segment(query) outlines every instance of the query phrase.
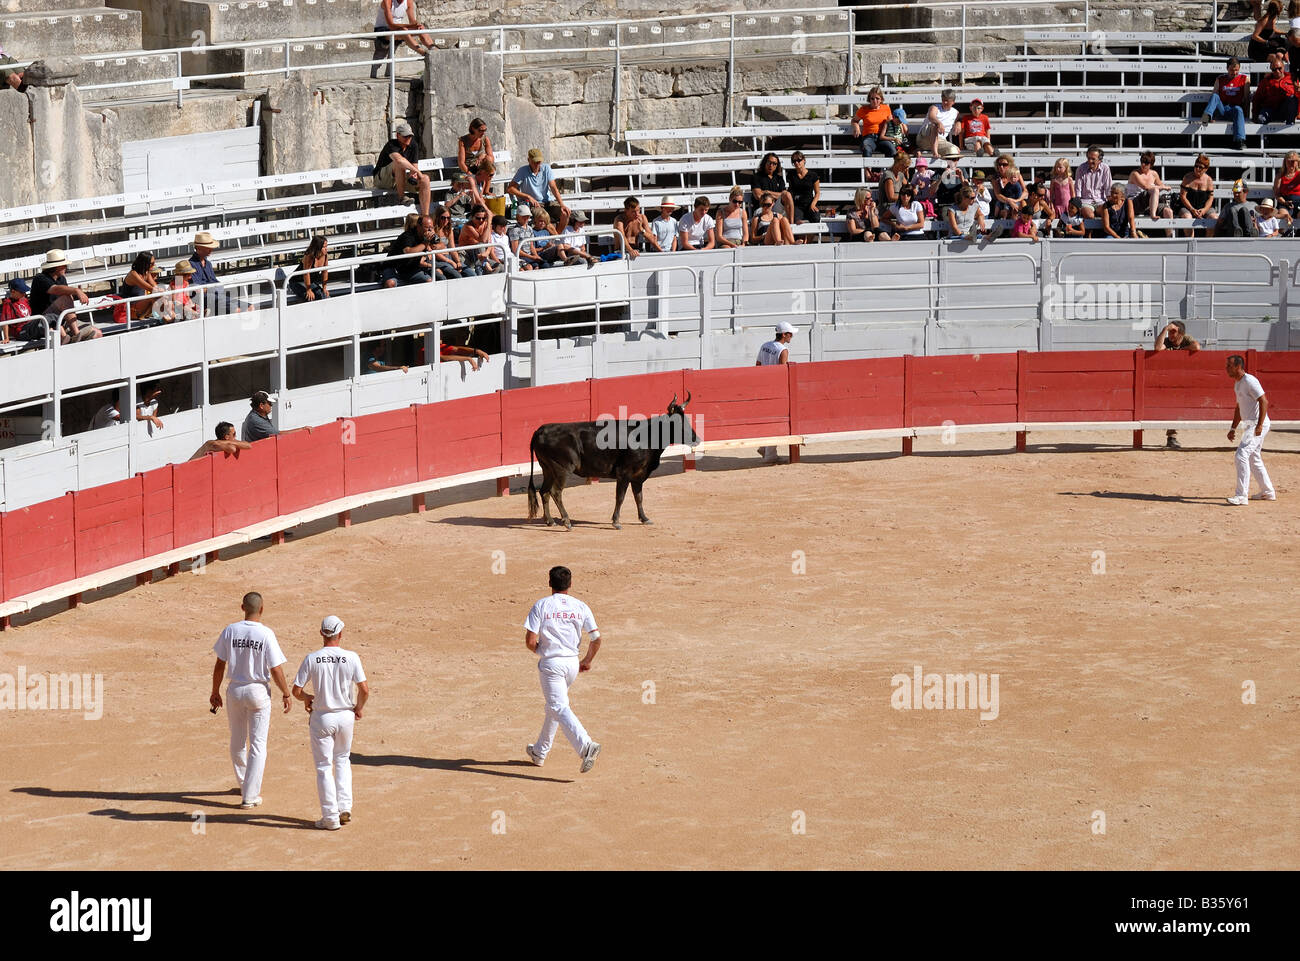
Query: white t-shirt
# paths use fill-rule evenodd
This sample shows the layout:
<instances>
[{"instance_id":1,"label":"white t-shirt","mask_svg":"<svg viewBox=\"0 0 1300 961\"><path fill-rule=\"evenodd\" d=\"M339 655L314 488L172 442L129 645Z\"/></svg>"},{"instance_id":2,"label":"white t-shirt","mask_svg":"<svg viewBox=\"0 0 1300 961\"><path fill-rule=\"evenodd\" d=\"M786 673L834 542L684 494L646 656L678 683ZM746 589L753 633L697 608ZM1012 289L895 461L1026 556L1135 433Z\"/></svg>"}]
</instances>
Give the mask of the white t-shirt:
<instances>
[{"instance_id":1,"label":"white t-shirt","mask_svg":"<svg viewBox=\"0 0 1300 961\"><path fill-rule=\"evenodd\" d=\"M920 222L924 217L924 210L919 202L913 201L910 206L904 207L900 204L890 205L895 221L901 226L911 226Z\"/></svg>"},{"instance_id":2,"label":"white t-shirt","mask_svg":"<svg viewBox=\"0 0 1300 961\"><path fill-rule=\"evenodd\" d=\"M510 246L509 238L507 234L501 234L493 233L491 239L492 246L496 247L500 258L503 263L510 262L513 255Z\"/></svg>"},{"instance_id":3,"label":"white t-shirt","mask_svg":"<svg viewBox=\"0 0 1300 961\"><path fill-rule=\"evenodd\" d=\"M314 696L313 703L313 713L350 710L356 706L354 685L367 681L359 656L355 652L339 647L324 646L306 657L300 666L293 682L294 686L304 688L310 687Z\"/></svg>"},{"instance_id":4,"label":"white t-shirt","mask_svg":"<svg viewBox=\"0 0 1300 961\"><path fill-rule=\"evenodd\" d=\"M678 225L678 230L687 234L692 245L697 247L702 246L707 242L707 235L715 228L715 219L705 212L697 222L693 210L683 216Z\"/></svg>"},{"instance_id":5,"label":"white t-shirt","mask_svg":"<svg viewBox=\"0 0 1300 961\"><path fill-rule=\"evenodd\" d=\"M939 135L946 138L948 134L951 130L959 115L958 109L955 106L946 111L941 109L937 111L939 131Z\"/></svg>"},{"instance_id":6,"label":"white t-shirt","mask_svg":"<svg viewBox=\"0 0 1300 961\"><path fill-rule=\"evenodd\" d=\"M673 240L678 230L678 222L671 215L666 218L662 217L657 218L650 222L650 228L657 242L664 251L668 251L672 249Z\"/></svg>"},{"instance_id":7,"label":"white t-shirt","mask_svg":"<svg viewBox=\"0 0 1300 961\"><path fill-rule=\"evenodd\" d=\"M981 213L985 218L989 217L991 208L991 192L985 183L985 185L975 189L975 202Z\"/></svg>"},{"instance_id":8,"label":"white t-shirt","mask_svg":"<svg viewBox=\"0 0 1300 961\"><path fill-rule=\"evenodd\" d=\"M576 249L585 249L588 238L570 224L566 226L565 230L562 235L566 244Z\"/></svg>"},{"instance_id":9,"label":"white t-shirt","mask_svg":"<svg viewBox=\"0 0 1300 961\"><path fill-rule=\"evenodd\" d=\"M391 5L393 21L400 27L408 21L407 0L393 0ZM382 2L377 8L375 28L388 30L387 22L384 16Z\"/></svg>"},{"instance_id":10,"label":"white t-shirt","mask_svg":"<svg viewBox=\"0 0 1300 961\"><path fill-rule=\"evenodd\" d=\"M1247 372L1234 385L1238 409L1243 423L1255 424L1258 420L1259 414L1258 399L1266 394L1258 379Z\"/></svg>"},{"instance_id":11,"label":"white t-shirt","mask_svg":"<svg viewBox=\"0 0 1300 961\"><path fill-rule=\"evenodd\" d=\"M271 670L285 663L286 659L272 630L261 623L244 620L230 624L223 631L213 649L217 657L227 663L226 674L232 685L255 683L269 684Z\"/></svg>"},{"instance_id":12,"label":"white t-shirt","mask_svg":"<svg viewBox=\"0 0 1300 961\"><path fill-rule=\"evenodd\" d=\"M1280 220L1275 216L1268 218L1257 218L1257 223L1261 237L1270 237L1277 234L1280 229Z\"/></svg>"},{"instance_id":13,"label":"white t-shirt","mask_svg":"<svg viewBox=\"0 0 1300 961\"><path fill-rule=\"evenodd\" d=\"M764 366L780 364L780 359L782 352L788 350L788 345L778 340L774 340L765 343L760 347L757 359L758 363Z\"/></svg>"},{"instance_id":14,"label":"white t-shirt","mask_svg":"<svg viewBox=\"0 0 1300 961\"><path fill-rule=\"evenodd\" d=\"M98 411L92 419L89 429L96 430L121 423L121 416L115 404L107 404Z\"/></svg>"},{"instance_id":15,"label":"white t-shirt","mask_svg":"<svg viewBox=\"0 0 1300 961\"><path fill-rule=\"evenodd\" d=\"M597 628L592 612L584 602L564 593L555 593L536 602L528 614L525 625L526 629L538 635L538 656L543 659L554 657L578 657L582 632L596 632Z\"/></svg>"}]
</instances>

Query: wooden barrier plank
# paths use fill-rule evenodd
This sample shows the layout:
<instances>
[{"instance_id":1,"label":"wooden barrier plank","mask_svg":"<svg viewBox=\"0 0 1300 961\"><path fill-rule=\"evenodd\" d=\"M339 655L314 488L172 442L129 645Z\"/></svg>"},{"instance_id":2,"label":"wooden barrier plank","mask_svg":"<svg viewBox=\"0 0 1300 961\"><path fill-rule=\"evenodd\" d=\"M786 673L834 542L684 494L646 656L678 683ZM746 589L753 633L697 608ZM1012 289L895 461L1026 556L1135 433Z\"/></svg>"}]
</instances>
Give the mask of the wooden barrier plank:
<instances>
[{"instance_id":1,"label":"wooden barrier plank","mask_svg":"<svg viewBox=\"0 0 1300 961\"><path fill-rule=\"evenodd\" d=\"M679 403L685 402L686 394L684 371L670 371L590 380L591 407L586 419L594 420L607 416L619 416L620 408L625 408L628 414L652 416L665 413L675 394ZM688 414L694 414L696 406L693 402L687 409Z\"/></svg>"},{"instance_id":2,"label":"wooden barrier plank","mask_svg":"<svg viewBox=\"0 0 1300 961\"><path fill-rule=\"evenodd\" d=\"M591 388L587 381L510 390L501 394L501 463L521 462L529 459L531 438L536 428L546 423L560 423L590 420Z\"/></svg>"},{"instance_id":3,"label":"wooden barrier plank","mask_svg":"<svg viewBox=\"0 0 1300 961\"><path fill-rule=\"evenodd\" d=\"M437 404L423 405L416 408L417 441L417 472L420 479L430 479L500 466L500 444L501 391L490 394L447 401Z\"/></svg>"},{"instance_id":4,"label":"wooden barrier plank","mask_svg":"<svg viewBox=\"0 0 1300 961\"><path fill-rule=\"evenodd\" d=\"M143 485L142 476L138 474L126 480L84 489L74 493L75 564L78 577L144 558Z\"/></svg>"},{"instance_id":5,"label":"wooden barrier plank","mask_svg":"<svg viewBox=\"0 0 1300 961\"><path fill-rule=\"evenodd\" d=\"M213 537L212 457L173 465L173 527L174 547L205 541Z\"/></svg>"},{"instance_id":6,"label":"wooden barrier plank","mask_svg":"<svg viewBox=\"0 0 1300 961\"><path fill-rule=\"evenodd\" d=\"M904 364L902 358L881 358L789 365L791 376L791 433L829 433L859 430L896 428L903 426L904 386Z\"/></svg>"},{"instance_id":7,"label":"wooden barrier plank","mask_svg":"<svg viewBox=\"0 0 1300 961\"><path fill-rule=\"evenodd\" d=\"M354 494L412 483L418 479L416 415L413 406L398 410L372 414L340 421L341 430L340 441L344 455L344 477L346 494Z\"/></svg>"},{"instance_id":8,"label":"wooden barrier plank","mask_svg":"<svg viewBox=\"0 0 1300 961\"><path fill-rule=\"evenodd\" d=\"M748 367L701 371L687 370L684 375L685 387L692 395L691 411L696 430L702 440L722 440L755 436L789 435L789 381L787 372L775 365L767 367Z\"/></svg>"},{"instance_id":9,"label":"wooden barrier plank","mask_svg":"<svg viewBox=\"0 0 1300 961\"><path fill-rule=\"evenodd\" d=\"M3 534L5 598L15 598L51 585L74 579L76 575L75 543L76 545L74 496L70 494L6 513Z\"/></svg>"},{"instance_id":10,"label":"wooden barrier plank","mask_svg":"<svg viewBox=\"0 0 1300 961\"><path fill-rule=\"evenodd\" d=\"M344 497L345 491L343 429L346 421L339 421L332 424L285 433L277 436L276 455L276 473L278 484L279 507L281 514L289 514L323 502Z\"/></svg>"},{"instance_id":11,"label":"wooden barrier plank","mask_svg":"<svg viewBox=\"0 0 1300 961\"><path fill-rule=\"evenodd\" d=\"M213 536L218 536L275 516L279 513L277 484L275 478L277 437L271 437L256 442L238 458L209 458L212 475L212 502Z\"/></svg>"},{"instance_id":12,"label":"wooden barrier plank","mask_svg":"<svg viewBox=\"0 0 1300 961\"><path fill-rule=\"evenodd\" d=\"M175 543L173 526L174 514L173 465L141 473L143 505L142 515L143 556L148 557L163 553L172 549Z\"/></svg>"},{"instance_id":13,"label":"wooden barrier plank","mask_svg":"<svg viewBox=\"0 0 1300 961\"><path fill-rule=\"evenodd\" d=\"M912 423L904 426L936 425L949 421L958 424L1015 422L1017 418L1017 355L1013 353L915 357L907 377Z\"/></svg>"}]
</instances>

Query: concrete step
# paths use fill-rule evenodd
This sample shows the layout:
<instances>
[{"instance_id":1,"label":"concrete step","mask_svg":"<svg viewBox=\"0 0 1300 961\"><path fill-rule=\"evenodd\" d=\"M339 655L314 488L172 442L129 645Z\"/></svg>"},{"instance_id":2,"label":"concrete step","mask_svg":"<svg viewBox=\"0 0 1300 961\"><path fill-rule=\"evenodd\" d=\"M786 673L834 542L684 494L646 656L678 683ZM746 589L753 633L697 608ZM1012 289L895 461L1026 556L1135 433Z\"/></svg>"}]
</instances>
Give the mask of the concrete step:
<instances>
[{"instance_id":1,"label":"concrete step","mask_svg":"<svg viewBox=\"0 0 1300 961\"><path fill-rule=\"evenodd\" d=\"M30 13L39 14L54 11L60 12L78 9L83 9L87 7L86 0L0 0L0 15L18 13Z\"/></svg>"},{"instance_id":2,"label":"concrete step","mask_svg":"<svg viewBox=\"0 0 1300 961\"><path fill-rule=\"evenodd\" d=\"M88 106L116 100L166 96L174 92L172 81L176 74L176 63L174 55L162 54L140 54L103 60L83 60L83 71L76 81L82 93L84 103ZM128 87L101 89L87 89L99 84L127 82L133 83Z\"/></svg>"},{"instance_id":3,"label":"concrete step","mask_svg":"<svg viewBox=\"0 0 1300 961\"><path fill-rule=\"evenodd\" d=\"M374 47L371 38L342 41L318 41L288 45L281 43L223 51L208 55L204 64L199 58L186 57L185 69L188 74L202 73L217 74L247 71L275 71L271 73L258 73L248 77L203 81L204 85L244 89L259 89L285 77L286 51L291 72L302 72L309 83L343 79L359 79L369 75L366 65L372 61ZM409 58L398 61L397 78L413 79L423 76L424 61L408 49ZM316 69L320 64L358 63L362 66L343 67L333 66Z\"/></svg>"},{"instance_id":4,"label":"concrete step","mask_svg":"<svg viewBox=\"0 0 1300 961\"><path fill-rule=\"evenodd\" d=\"M22 60L32 60L61 55L136 50L141 47L141 16L139 12L97 7L41 13L17 13L0 16L0 44L9 56Z\"/></svg>"},{"instance_id":5,"label":"concrete step","mask_svg":"<svg viewBox=\"0 0 1300 961\"><path fill-rule=\"evenodd\" d=\"M209 43L368 32L373 30L378 0L108 0L114 8L139 11L144 14L146 45L156 48L187 46L197 41ZM432 0L427 1L428 10L421 8L422 18L434 19Z\"/></svg>"}]
</instances>

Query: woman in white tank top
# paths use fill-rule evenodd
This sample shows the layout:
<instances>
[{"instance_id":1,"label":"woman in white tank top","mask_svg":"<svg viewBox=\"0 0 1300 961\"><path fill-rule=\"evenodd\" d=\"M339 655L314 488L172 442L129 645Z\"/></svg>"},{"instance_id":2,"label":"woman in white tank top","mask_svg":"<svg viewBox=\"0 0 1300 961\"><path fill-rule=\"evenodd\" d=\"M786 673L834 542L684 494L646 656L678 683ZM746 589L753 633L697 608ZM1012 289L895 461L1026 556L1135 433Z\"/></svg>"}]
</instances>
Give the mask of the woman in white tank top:
<instances>
[{"instance_id":1,"label":"woman in white tank top","mask_svg":"<svg viewBox=\"0 0 1300 961\"><path fill-rule=\"evenodd\" d=\"M428 29L418 19L415 0L379 0L374 28L376 33L371 78L376 79L379 71L390 55L390 38L384 35L395 31ZM434 43L427 34L407 34L400 41L422 57Z\"/></svg>"}]
</instances>

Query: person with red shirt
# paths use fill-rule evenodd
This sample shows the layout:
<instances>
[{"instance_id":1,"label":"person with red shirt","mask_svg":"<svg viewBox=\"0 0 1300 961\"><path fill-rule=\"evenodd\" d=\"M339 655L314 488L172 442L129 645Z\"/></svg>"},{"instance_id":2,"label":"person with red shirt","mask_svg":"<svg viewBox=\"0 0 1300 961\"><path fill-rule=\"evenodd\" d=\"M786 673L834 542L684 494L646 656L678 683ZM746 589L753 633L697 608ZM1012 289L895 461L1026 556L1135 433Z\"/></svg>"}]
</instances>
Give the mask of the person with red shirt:
<instances>
[{"instance_id":1,"label":"person with red shirt","mask_svg":"<svg viewBox=\"0 0 1300 961\"><path fill-rule=\"evenodd\" d=\"M970 110L959 119L963 147L967 151L977 155L982 153L988 156L994 156L994 150L991 144L991 124L989 116L983 112L983 102L979 99L973 99L970 104Z\"/></svg>"},{"instance_id":2,"label":"person with red shirt","mask_svg":"<svg viewBox=\"0 0 1300 961\"><path fill-rule=\"evenodd\" d=\"M1268 59L1270 71L1260 82L1252 99L1252 114L1257 123L1292 123L1296 119L1298 102L1293 79L1287 72L1285 56L1281 53L1272 53Z\"/></svg>"},{"instance_id":3,"label":"person with red shirt","mask_svg":"<svg viewBox=\"0 0 1300 961\"><path fill-rule=\"evenodd\" d=\"M1278 203L1278 210L1289 219L1300 215L1300 153L1291 150L1284 158L1282 170L1275 179L1273 187L1275 199Z\"/></svg>"},{"instance_id":4,"label":"person with red shirt","mask_svg":"<svg viewBox=\"0 0 1300 961\"><path fill-rule=\"evenodd\" d=\"M1203 126L1222 114L1233 122L1233 149L1240 150L1245 147L1245 109L1250 100L1250 76L1241 72L1240 63L1236 57L1230 57L1227 62L1227 72L1216 79L1214 90L1201 121Z\"/></svg>"},{"instance_id":5,"label":"person with red shirt","mask_svg":"<svg viewBox=\"0 0 1300 961\"><path fill-rule=\"evenodd\" d=\"M897 152L897 144L883 136L885 126L893 118L893 113L884 103L884 93L878 85L868 91L867 103L856 111L851 126L853 136L860 137L861 148L864 158L878 153L892 158Z\"/></svg>"},{"instance_id":6,"label":"person with red shirt","mask_svg":"<svg viewBox=\"0 0 1300 961\"><path fill-rule=\"evenodd\" d=\"M0 303L0 327L0 343L30 339L26 334L27 322L19 323L32 316L28 296L30 289L28 284L22 278L9 281L7 294Z\"/></svg>"}]
</instances>

